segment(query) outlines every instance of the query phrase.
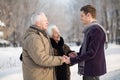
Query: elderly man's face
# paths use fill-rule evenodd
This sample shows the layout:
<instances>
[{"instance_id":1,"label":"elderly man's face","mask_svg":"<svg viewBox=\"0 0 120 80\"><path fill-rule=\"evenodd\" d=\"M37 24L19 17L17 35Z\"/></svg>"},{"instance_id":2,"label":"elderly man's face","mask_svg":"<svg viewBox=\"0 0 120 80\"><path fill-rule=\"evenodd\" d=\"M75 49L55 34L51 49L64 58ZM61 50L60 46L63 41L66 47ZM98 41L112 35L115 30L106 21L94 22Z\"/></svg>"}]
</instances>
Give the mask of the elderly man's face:
<instances>
[{"instance_id":1,"label":"elderly man's face","mask_svg":"<svg viewBox=\"0 0 120 80\"><path fill-rule=\"evenodd\" d=\"M43 13L38 16L39 17L39 21L38 19L37 24L40 28L40 29L45 30L48 28L48 21L46 15Z\"/></svg>"},{"instance_id":2,"label":"elderly man's face","mask_svg":"<svg viewBox=\"0 0 120 80\"><path fill-rule=\"evenodd\" d=\"M58 30L54 29L52 30L53 32L52 38L57 42L60 41L60 34Z\"/></svg>"}]
</instances>

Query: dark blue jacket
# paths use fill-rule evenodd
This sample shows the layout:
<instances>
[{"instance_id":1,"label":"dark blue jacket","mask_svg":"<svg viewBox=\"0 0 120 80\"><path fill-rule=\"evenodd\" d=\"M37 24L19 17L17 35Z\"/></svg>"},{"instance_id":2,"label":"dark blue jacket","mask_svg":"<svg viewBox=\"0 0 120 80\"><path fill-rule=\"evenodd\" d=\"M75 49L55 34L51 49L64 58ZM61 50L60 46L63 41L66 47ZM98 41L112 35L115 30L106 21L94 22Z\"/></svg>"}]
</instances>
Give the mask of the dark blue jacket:
<instances>
[{"instance_id":1,"label":"dark blue jacket","mask_svg":"<svg viewBox=\"0 0 120 80\"><path fill-rule=\"evenodd\" d=\"M73 58L70 58L71 64L73 64L83 61L85 61L84 70L84 74L82 75L89 76L98 76L102 75L106 73L106 63L104 51L104 47L105 39L106 39L105 32L103 30L99 25L95 24L96 25L93 25L87 29L86 30L84 33L84 40L79 52L77 57ZM83 49L83 47L84 45L86 49Z\"/></svg>"}]
</instances>

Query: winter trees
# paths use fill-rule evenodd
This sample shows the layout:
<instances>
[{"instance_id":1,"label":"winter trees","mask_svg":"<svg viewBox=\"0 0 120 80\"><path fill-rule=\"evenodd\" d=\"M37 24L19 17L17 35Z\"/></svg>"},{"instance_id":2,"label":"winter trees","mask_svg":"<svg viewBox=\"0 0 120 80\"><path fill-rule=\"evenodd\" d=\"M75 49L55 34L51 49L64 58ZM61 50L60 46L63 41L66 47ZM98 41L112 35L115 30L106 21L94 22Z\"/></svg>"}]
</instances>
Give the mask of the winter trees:
<instances>
[{"instance_id":1,"label":"winter trees","mask_svg":"<svg viewBox=\"0 0 120 80\"><path fill-rule=\"evenodd\" d=\"M12 43L21 42L22 36L25 30L29 27L30 23L30 19L32 14L37 11L43 11L47 14L49 22L49 24L56 24L59 28L61 32L63 37L64 37L66 42L71 41L81 41L83 36L82 34L83 26L79 19L80 15L79 16L80 7L87 4L91 4L95 6L97 10L97 18L100 23L104 26L108 33L110 43L111 42L120 42L120 8L119 10L120 4L120 0L81 0L57 0L53 1L49 0L1 0L0 5L0 20L4 22L6 25L7 29L7 35L6 39L9 39Z\"/></svg>"}]
</instances>

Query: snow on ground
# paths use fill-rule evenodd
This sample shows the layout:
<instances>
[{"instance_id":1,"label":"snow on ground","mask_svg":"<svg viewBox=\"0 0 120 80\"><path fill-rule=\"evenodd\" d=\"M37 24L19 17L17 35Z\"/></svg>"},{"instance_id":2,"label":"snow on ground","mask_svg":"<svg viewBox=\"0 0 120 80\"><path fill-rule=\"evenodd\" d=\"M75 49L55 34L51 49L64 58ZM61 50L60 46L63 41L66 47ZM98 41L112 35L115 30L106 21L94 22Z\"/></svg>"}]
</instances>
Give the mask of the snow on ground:
<instances>
[{"instance_id":1,"label":"snow on ground","mask_svg":"<svg viewBox=\"0 0 120 80\"><path fill-rule=\"evenodd\" d=\"M107 65L107 74L103 75L101 78L101 80L120 80L120 76L117 75L120 75L120 61L119 63L120 59L120 45L110 44L109 43L108 49L105 50L106 59ZM82 80L82 76L79 76L77 73L77 65L73 66L71 68L71 80ZM74 46L72 47L70 48L77 51L79 51L79 47Z\"/></svg>"},{"instance_id":2,"label":"snow on ground","mask_svg":"<svg viewBox=\"0 0 120 80\"><path fill-rule=\"evenodd\" d=\"M3 69L14 67L19 66L21 64L19 60L20 53L22 52L22 48L15 48L11 47L7 47L5 48L0 48L0 70Z\"/></svg>"},{"instance_id":3,"label":"snow on ground","mask_svg":"<svg viewBox=\"0 0 120 80\"><path fill-rule=\"evenodd\" d=\"M16 48L10 47L6 47L8 48L0 48L0 80L23 80L22 74L22 70L21 63L19 59L19 57L22 51L22 48L20 47ZM119 63L120 59L120 45L110 44L109 43L109 48L104 52L106 52L105 56L106 54L107 68L107 74L103 75L101 78L101 80L120 80L120 61ZM82 80L82 76L79 76L77 73L77 64L73 66L71 66L70 70L71 68L71 80ZM71 49L77 51L77 52L79 51L79 47L77 46L71 46Z\"/></svg>"},{"instance_id":4,"label":"snow on ground","mask_svg":"<svg viewBox=\"0 0 120 80\"><path fill-rule=\"evenodd\" d=\"M22 80L22 74L21 63L19 59L19 57L22 51L22 48L18 47L20 48L7 47L5 48L0 48L0 80Z\"/></svg>"}]
</instances>

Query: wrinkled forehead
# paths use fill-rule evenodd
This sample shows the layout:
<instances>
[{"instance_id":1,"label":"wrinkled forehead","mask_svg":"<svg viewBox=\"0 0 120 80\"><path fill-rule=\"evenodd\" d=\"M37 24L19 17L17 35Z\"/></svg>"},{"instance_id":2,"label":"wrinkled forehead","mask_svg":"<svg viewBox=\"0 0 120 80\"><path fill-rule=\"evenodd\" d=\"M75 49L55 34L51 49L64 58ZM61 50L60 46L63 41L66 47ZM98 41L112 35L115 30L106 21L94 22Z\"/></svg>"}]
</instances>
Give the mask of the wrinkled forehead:
<instances>
[{"instance_id":1,"label":"wrinkled forehead","mask_svg":"<svg viewBox=\"0 0 120 80\"><path fill-rule=\"evenodd\" d=\"M47 18L45 14L44 13L40 13L39 16L41 20L47 20Z\"/></svg>"},{"instance_id":2,"label":"wrinkled forehead","mask_svg":"<svg viewBox=\"0 0 120 80\"><path fill-rule=\"evenodd\" d=\"M59 29L58 28L54 28L52 29L53 33L57 33L60 34Z\"/></svg>"}]
</instances>

